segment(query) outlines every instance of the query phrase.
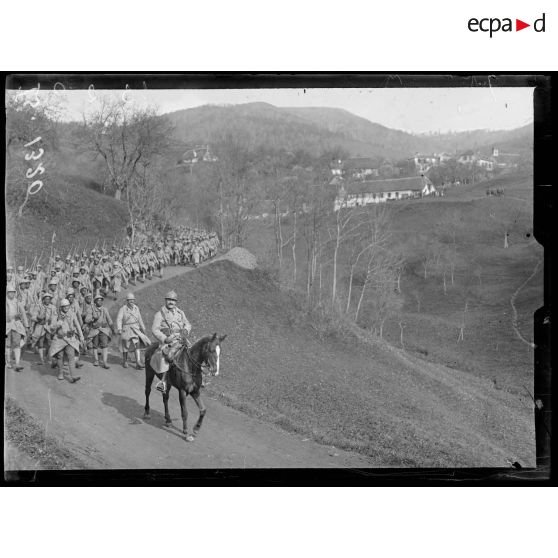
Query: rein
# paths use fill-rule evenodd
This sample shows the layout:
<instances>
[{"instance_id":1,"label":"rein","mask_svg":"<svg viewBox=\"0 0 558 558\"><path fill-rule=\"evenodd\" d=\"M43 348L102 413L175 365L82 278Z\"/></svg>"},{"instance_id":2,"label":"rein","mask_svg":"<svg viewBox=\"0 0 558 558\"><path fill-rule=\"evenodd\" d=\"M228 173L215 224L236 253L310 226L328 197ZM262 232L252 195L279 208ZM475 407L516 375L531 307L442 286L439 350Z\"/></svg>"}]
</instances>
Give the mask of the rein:
<instances>
[{"instance_id":1,"label":"rein","mask_svg":"<svg viewBox=\"0 0 558 558\"><path fill-rule=\"evenodd\" d=\"M198 362L191 356L189 348L186 346L184 346L183 351L185 351L188 358L191 362L199 367L202 372L204 368L209 368L207 364L203 362ZM188 370L185 370L176 363L176 359L173 359L172 364L182 373L188 374L192 377L194 377L194 374Z\"/></svg>"}]
</instances>

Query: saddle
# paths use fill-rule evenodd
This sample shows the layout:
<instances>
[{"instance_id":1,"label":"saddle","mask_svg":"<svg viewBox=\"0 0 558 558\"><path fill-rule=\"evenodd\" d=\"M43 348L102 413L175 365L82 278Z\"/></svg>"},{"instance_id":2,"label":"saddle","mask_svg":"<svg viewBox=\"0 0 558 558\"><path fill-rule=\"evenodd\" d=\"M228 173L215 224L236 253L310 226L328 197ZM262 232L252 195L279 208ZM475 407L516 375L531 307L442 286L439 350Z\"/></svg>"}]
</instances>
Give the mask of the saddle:
<instances>
[{"instance_id":1,"label":"saddle","mask_svg":"<svg viewBox=\"0 0 558 558\"><path fill-rule=\"evenodd\" d=\"M185 343L175 350L174 350L172 355L169 354L170 350L170 346L166 345L157 348L151 357L150 362L151 367L153 368L155 372L160 374L166 372L170 369L170 365L173 361L175 356L183 350L187 350L191 347L191 343L185 339Z\"/></svg>"}]
</instances>

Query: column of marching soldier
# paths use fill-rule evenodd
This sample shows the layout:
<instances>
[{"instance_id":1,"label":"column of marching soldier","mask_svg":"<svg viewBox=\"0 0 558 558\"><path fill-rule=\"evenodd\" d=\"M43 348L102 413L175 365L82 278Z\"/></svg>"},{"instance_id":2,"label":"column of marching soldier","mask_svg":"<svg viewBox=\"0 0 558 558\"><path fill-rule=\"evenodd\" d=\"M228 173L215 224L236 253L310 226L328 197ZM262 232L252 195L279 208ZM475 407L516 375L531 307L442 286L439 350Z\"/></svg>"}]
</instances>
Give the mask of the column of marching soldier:
<instances>
[{"instance_id":1,"label":"column of marching soldier","mask_svg":"<svg viewBox=\"0 0 558 558\"><path fill-rule=\"evenodd\" d=\"M95 366L101 366L108 369L108 345L114 332L121 334L120 349L123 354L123 366L127 367L127 353L131 350L135 352L136 367L141 370L140 347L149 342L133 293L127 293L125 305L121 307L115 325L103 304L104 298L111 293L116 301L121 289L157 276L162 278L165 267L171 265L197 265L215 256L219 247L219 240L216 233L197 228L177 227L170 232L146 235L134 246L103 248L80 253L70 252L63 261L60 255L52 255L43 267L39 258L30 268L7 266L6 313L6 339L5 358L7 367L12 368L12 353L16 372L22 371L21 352L25 346L38 353L40 365L50 362L52 368L58 368L58 379L64 380L64 360L68 362L68 381L73 383L80 379L73 370L82 366L80 356L92 351Z\"/></svg>"}]
</instances>

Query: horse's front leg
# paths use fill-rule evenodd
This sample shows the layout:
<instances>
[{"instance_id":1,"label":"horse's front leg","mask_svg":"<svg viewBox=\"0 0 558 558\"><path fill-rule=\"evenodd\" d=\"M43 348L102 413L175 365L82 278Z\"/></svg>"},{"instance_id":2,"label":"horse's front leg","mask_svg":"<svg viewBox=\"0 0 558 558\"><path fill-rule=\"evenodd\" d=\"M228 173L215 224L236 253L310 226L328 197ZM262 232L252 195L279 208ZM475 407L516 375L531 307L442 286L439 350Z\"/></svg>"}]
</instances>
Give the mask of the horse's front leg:
<instances>
[{"instance_id":1,"label":"horse's front leg","mask_svg":"<svg viewBox=\"0 0 558 558\"><path fill-rule=\"evenodd\" d=\"M190 394L196 403L199 409L200 414L198 420L195 425L193 431L194 435L196 435L200 429L202 425L204 417L206 413L206 409L204 406L199 392Z\"/></svg>"},{"instance_id":2,"label":"horse's front leg","mask_svg":"<svg viewBox=\"0 0 558 558\"><path fill-rule=\"evenodd\" d=\"M167 388L163 394L162 395L164 404L165 414L165 424L166 426L170 426L172 425L172 421L170 417L169 410L168 406L169 394L171 387L168 383Z\"/></svg>"},{"instance_id":3,"label":"horse's front leg","mask_svg":"<svg viewBox=\"0 0 558 558\"><path fill-rule=\"evenodd\" d=\"M179 399L181 408L181 412L183 424L183 432L186 437L186 441L190 442L194 440L193 436L188 434L187 427L187 423L188 415L186 402L187 394L185 389L179 389Z\"/></svg>"},{"instance_id":4,"label":"horse's front leg","mask_svg":"<svg viewBox=\"0 0 558 558\"><path fill-rule=\"evenodd\" d=\"M147 364L146 369L145 395L144 419L151 419L150 412L149 397L150 395L152 382L154 377L154 372L148 368L150 364Z\"/></svg>"}]
</instances>

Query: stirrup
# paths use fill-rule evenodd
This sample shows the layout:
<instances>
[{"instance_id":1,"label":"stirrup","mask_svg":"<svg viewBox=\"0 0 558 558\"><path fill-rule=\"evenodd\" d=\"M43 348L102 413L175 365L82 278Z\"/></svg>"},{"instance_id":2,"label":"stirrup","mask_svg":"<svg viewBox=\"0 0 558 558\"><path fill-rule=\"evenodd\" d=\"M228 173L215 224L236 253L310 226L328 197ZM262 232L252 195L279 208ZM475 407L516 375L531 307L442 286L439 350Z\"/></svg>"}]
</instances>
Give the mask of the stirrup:
<instances>
[{"instance_id":1,"label":"stirrup","mask_svg":"<svg viewBox=\"0 0 558 558\"><path fill-rule=\"evenodd\" d=\"M166 383L162 380L160 380L156 385L156 390L161 391L159 392L165 393L166 391Z\"/></svg>"}]
</instances>

